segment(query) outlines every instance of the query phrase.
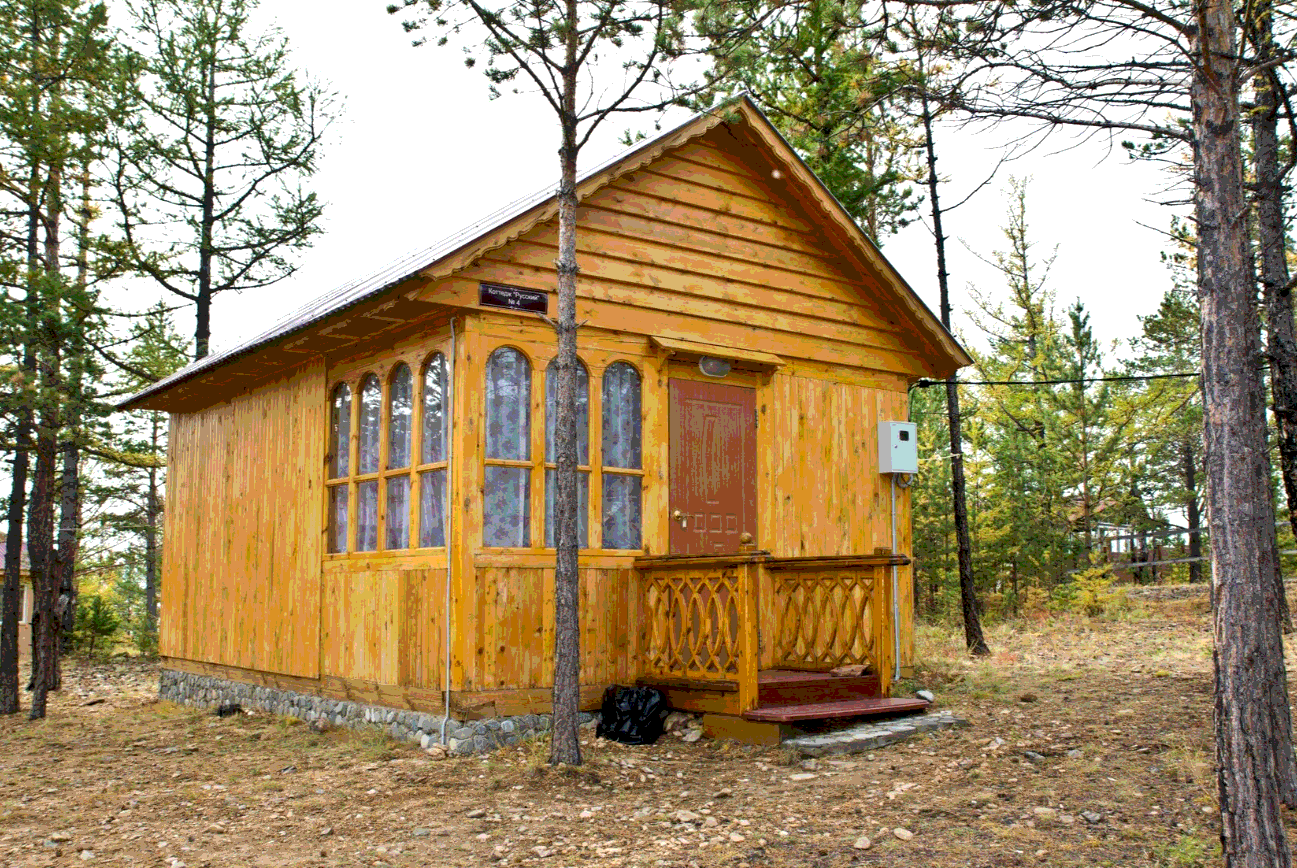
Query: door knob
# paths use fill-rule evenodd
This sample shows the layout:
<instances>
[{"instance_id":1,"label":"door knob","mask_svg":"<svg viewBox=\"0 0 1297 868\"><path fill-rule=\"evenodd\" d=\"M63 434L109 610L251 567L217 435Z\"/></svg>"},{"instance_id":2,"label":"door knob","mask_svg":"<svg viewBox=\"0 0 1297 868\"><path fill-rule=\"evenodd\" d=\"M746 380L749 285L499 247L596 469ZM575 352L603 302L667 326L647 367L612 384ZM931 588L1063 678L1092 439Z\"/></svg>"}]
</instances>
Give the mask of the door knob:
<instances>
[{"instance_id":1,"label":"door knob","mask_svg":"<svg viewBox=\"0 0 1297 868\"><path fill-rule=\"evenodd\" d=\"M682 528L687 528L687 515L681 510L677 508L673 511L671 516L672 520L679 522Z\"/></svg>"}]
</instances>

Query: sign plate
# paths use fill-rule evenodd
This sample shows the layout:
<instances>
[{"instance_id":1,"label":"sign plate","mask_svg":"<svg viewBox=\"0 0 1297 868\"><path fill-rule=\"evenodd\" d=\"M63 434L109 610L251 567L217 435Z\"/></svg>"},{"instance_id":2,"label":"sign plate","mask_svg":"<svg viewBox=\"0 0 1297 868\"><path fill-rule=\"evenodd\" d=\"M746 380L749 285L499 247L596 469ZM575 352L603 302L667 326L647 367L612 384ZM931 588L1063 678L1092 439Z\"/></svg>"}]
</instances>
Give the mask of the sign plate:
<instances>
[{"instance_id":1,"label":"sign plate","mask_svg":"<svg viewBox=\"0 0 1297 868\"><path fill-rule=\"evenodd\" d=\"M543 291L490 283L479 283L479 304L483 306L530 312L547 315L549 295Z\"/></svg>"}]
</instances>

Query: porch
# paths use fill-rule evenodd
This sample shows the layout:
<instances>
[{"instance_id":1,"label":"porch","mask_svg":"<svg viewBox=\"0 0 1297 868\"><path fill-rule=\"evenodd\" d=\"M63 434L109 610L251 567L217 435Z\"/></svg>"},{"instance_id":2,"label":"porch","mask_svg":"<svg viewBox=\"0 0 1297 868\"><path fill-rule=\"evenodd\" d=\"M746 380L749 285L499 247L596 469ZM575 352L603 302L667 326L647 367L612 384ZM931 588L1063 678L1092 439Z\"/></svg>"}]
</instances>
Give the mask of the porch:
<instances>
[{"instance_id":1,"label":"porch","mask_svg":"<svg viewBox=\"0 0 1297 868\"><path fill-rule=\"evenodd\" d=\"M928 704L920 699L890 698L894 661L892 568L910 563L905 557L888 553L860 556L775 558L764 551L724 555L639 558L634 562L640 577L642 683L662 690L672 708L702 713L707 734L772 745L791 732L820 726L829 721L922 710ZM836 675L830 671L845 666L864 667L858 674Z\"/></svg>"}]
</instances>

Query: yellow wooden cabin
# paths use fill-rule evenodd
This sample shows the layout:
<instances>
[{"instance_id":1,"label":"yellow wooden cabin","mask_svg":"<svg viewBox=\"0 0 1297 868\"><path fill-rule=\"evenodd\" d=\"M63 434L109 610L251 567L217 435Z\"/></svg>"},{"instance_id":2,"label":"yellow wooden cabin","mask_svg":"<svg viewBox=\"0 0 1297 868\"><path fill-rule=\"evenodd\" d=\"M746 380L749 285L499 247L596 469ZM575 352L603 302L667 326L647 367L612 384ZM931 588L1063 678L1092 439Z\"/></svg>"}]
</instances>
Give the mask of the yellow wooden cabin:
<instances>
[{"instance_id":1,"label":"yellow wooden cabin","mask_svg":"<svg viewBox=\"0 0 1297 868\"><path fill-rule=\"evenodd\" d=\"M907 389L919 378L943 378L971 360L753 104L744 99L703 115L583 175L579 185L578 345L583 375L581 610L582 704L593 709L608 684L656 683L676 708L706 712L711 730L768 742L786 722L884 709L891 681L913 658L909 493L880 471L879 424L907 419ZM203 679L204 690L175 695L214 701L243 684L267 689L257 695L325 697L468 721L546 712L551 698L554 554L547 514L552 456L547 427L554 331L537 311L555 311L556 203L551 191L478 222L444 242L326 295L241 347L205 358L130 399L124 406L171 412L160 644L166 680ZM835 679L823 673L847 663L867 666L862 678Z\"/></svg>"}]
</instances>

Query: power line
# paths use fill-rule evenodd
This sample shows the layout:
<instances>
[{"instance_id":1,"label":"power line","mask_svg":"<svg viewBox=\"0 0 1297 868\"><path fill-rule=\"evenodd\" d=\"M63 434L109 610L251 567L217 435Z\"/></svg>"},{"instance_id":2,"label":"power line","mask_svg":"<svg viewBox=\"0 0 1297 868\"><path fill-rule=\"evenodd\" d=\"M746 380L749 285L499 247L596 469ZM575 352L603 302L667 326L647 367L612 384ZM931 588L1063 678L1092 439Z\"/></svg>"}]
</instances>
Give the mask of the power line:
<instances>
[{"instance_id":1,"label":"power line","mask_svg":"<svg viewBox=\"0 0 1297 868\"><path fill-rule=\"evenodd\" d=\"M1180 372L1174 373L1147 375L1129 375L1068 379L1057 379L1026 381L1009 380L999 381L972 381L954 380L956 386L1025 386L1048 385L1082 384L1102 382L1141 382L1150 380L1196 378L1200 376L1199 372ZM936 385L944 385L949 381L921 379L914 384L919 388L925 388Z\"/></svg>"}]
</instances>

